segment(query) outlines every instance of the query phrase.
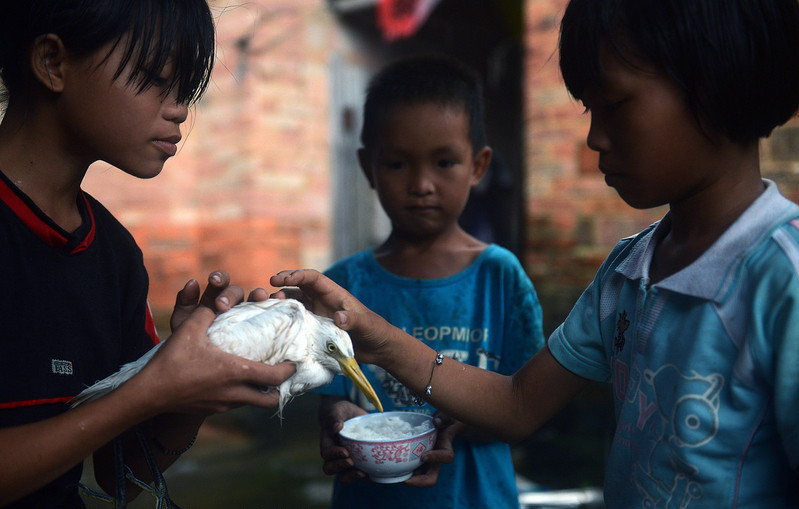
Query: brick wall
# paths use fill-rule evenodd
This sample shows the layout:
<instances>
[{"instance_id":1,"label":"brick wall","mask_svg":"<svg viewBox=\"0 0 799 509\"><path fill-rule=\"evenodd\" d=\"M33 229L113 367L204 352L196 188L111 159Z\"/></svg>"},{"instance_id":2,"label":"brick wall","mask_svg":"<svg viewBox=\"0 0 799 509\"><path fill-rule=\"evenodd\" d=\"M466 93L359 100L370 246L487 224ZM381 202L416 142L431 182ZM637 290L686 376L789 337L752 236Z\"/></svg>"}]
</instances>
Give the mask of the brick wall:
<instances>
[{"instance_id":1,"label":"brick wall","mask_svg":"<svg viewBox=\"0 0 799 509\"><path fill-rule=\"evenodd\" d=\"M585 145L589 117L582 114L584 108L569 96L560 76L557 49L559 23L567 0L526 0L525 5L525 66L526 186L527 238L524 263L536 286L545 311L545 332L549 331L562 319L593 276L600 263L618 239L638 231L662 215L662 210L636 211L625 204L614 191L606 186L603 178L596 168L597 158Z\"/></svg>"},{"instance_id":2,"label":"brick wall","mask_svg":"<svg viewBox=\"0 0 799 509\"><path fill-rule=\"evenodd\" d=\"M323 0L255 0L230 6L228 2L211 2L218 17L219 53L211 87L184 128L185 140L180 152L157 178L140 182L102 164L92 168L84 187L107 205L134 234L142 248L151 277L151 303L158 312L169 312L176 292L191 276L203 280L212 269L226 268L245 289L268 285L268 276L283 268L304 266L322 268L330 262L330 141L328 137L328 64L333 54L354 51ZM616 240L638 231L661 216L665 210L635 211L623 202L596 171L596 158L585 146L588 118L566 92L559 74L556 48L559 21L567 0L525 0L525 190L527 225L526 251L523 260L542 298L548 330L564 317ZM763 148L764 174L779 181L787 196L799 201L799 128L795 123L776 132Z\"/></svg>"}]
</instances>

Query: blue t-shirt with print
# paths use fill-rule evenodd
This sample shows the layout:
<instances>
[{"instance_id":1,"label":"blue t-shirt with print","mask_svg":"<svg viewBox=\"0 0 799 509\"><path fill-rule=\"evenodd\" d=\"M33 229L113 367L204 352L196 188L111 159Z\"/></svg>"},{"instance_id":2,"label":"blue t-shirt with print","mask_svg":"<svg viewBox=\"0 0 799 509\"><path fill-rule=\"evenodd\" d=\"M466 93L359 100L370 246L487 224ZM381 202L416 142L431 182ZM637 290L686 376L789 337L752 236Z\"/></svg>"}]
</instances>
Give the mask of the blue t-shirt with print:
<instances>
[{"instance_id":1,"label":"blue t-shirt with print","mask_svg":"<svg viewBox=\"0 0 799 509\"><path fill-rule=\"evenodd\" d=\"M351 256L333 265L326 274L379 315L444 355L462 362L505 374L514 374L544 343L541 308L533 286L516 257L508 250L492 243L467 269L450 277L438 279L413 279L396 276L381 268L370 249ZM485 507L518 507L518 493L508 444L500 442L483 443L454 440L455 461L444 465L434 488L415 488L400 484L382 484L363 482L346 485L335 483L332 507L430 508ZM384 370L374 365L362 365L365 374L374 388L386 411L398 410L417 411L431 414L436 410L428 404L417 406L412 393ZM376 410L347 378L338 375L331 384L315 391L324 394L346 396L371 413Z\"/></svg>"}]
</instances>

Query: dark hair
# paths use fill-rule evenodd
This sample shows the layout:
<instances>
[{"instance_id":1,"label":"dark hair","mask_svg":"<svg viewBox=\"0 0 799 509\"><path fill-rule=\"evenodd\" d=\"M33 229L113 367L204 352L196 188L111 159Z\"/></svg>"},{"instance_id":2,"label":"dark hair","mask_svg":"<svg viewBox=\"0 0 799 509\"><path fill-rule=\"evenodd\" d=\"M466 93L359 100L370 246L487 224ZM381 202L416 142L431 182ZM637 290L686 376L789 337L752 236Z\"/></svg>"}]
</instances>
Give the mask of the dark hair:
<instances>
[{"instance_id":1,"label":"dark hair","mask_svg":"<svg viewBox=\"0 0 799 509\"><path fill-rule=\"evenodd\" d=\"M736 143L753 141L769 135L774 128L788 121L799 108L799 3L795 0L571 0L562 19L560 38L560 68L568 90L577 100L581 99L586 87L600 85L604 77L599 55L600 42L611 44L622 58L637 57L654 64L682 89L689 107L702 123Z\"/></svg>"},{"instance_id":2,"label":"dark hair","mask_svg":"<svg viewBox=\"0 0 799 509\"><path fill-rule=\"evenodd\" d=\"M138 85L140 92L154 85L168 59L173 58L174 68L170 81L165 85L167 93L176 90L178 102L190 104L199 99L207 87L214 61L215 37L213 20L206 0L26 0L22 1L4 1L0 18L0 75L10 98L22 91L30 77L28 58L33 43L38 36L51 33L59 36L69 52L76 56L88 55L109 43L121 43L126 35L123 59L114 78L120 76L127 64L132 70L128 83Z\"/></svg>"},{"instance_id":3,"label":"dark hair","mask_svg":"<svg viewBox=\"0 0 799 509\"><path fill-rule=\"evenodd\" d=\"M423 55L401 59L387 66L372 78L368 87L364 108L364 119L361 135L361 141L367 151L373 149L381 123L391 108L398 105L406 105L432 102L444 106L462 107L469 118L469 135L474 154L486 146L486 140L483 116L483 92L480 77L474 70L454 58L441 55Z\"/></svg>"}]
</instances>

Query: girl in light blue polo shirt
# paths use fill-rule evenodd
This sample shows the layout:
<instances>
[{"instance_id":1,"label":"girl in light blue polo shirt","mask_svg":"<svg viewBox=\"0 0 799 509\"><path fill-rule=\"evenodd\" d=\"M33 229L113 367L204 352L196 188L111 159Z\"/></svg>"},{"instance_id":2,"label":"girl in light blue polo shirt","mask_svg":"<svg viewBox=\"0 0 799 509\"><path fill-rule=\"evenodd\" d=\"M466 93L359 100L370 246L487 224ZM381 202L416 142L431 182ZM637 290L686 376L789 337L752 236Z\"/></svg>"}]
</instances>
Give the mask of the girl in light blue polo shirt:
<instances>
[{"instance_id":1,"label":"girl in light blue polo shirt","mask_svg":"<svg viewBox=\"0 0 799 509\"><path fill-rule=\"evenodd\" d=\"M427 402L459 419L515 441L528 435L566 404L590 380L612 383L615 396L616 429L607 464L605 499L608 508L799 508L799 207L780 195L776 185L760 176L759 141L793 116L799 107L799 2L792 0L570 0L561 25L560 64L566 87L592 117L587 145L599 153L599 171L627 204L640 209L668 204L666 217L637 235L618 242L564 323L550 337L547 345L514 375L504 376L448 360L437 366L433 350L370 313L334 284L311 271L278 274L272 284L298 285L316 298L316 311L324 306L353 337L359 361L381 365L413 392L432 386Z\"/></svg>"}]
</instances>

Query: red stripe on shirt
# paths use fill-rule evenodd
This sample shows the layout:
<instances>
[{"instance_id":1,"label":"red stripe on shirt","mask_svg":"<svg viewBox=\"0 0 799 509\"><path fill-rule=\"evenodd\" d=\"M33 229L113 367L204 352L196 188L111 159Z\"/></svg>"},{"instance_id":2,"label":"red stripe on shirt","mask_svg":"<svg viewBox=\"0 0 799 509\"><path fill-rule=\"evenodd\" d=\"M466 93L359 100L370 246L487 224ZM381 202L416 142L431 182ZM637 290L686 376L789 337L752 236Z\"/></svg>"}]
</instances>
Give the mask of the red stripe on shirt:
<instances>
[{"instance_id":1,"label":"red stripe on shirt","mask_svg":"<svg viewBox=\"0 0 799 509\"><path fill-rule=\"evenodd\" d=\"M0 179L0 197L31 230L38 236L53 247L60 248L67 244L67 239L36 215L18 195Z\"/></svg>"},{"instance_id":2,"label":"red stripe on shirt","mask_svg":"<svg viewBox=\"0 0 799 509\"><path fill-rule=\"evenodd\" d=\"M66 397L49 398L33 400L29 400L12 402L0 403L0 409L5 409L16 408L40 405L49 404L65 403L70 401L74 398L71 396L64 396Z\"/></svg>"},{"instance_id":3,"label":"red stripe on shirt","mask_svg":"<svg viewBox=\"0 0 799 509\"><path fill-rule=\"evenodd\" d=\"M81 195L84 201L88 215L89 220L91 225L90 230L86 236L80 244L73 249L71 253L74 254L82 251L89 247L93 241L95 237L96 231L96 227L93 212L88 199L85 194L81 190Z\"/></svg>"},{"instance_id":4,"label":"red stripe on shirt","mask_svg":"<svg viewBox=\"0 0 799 509\"><path fill-rule=\"evenodd\" d=\"M160 343L160 339L157 333L149 302L147 304L145 322L145 329L147 334L150 338L153 344L156 345Z\"/></svg>"}]
</instances>

